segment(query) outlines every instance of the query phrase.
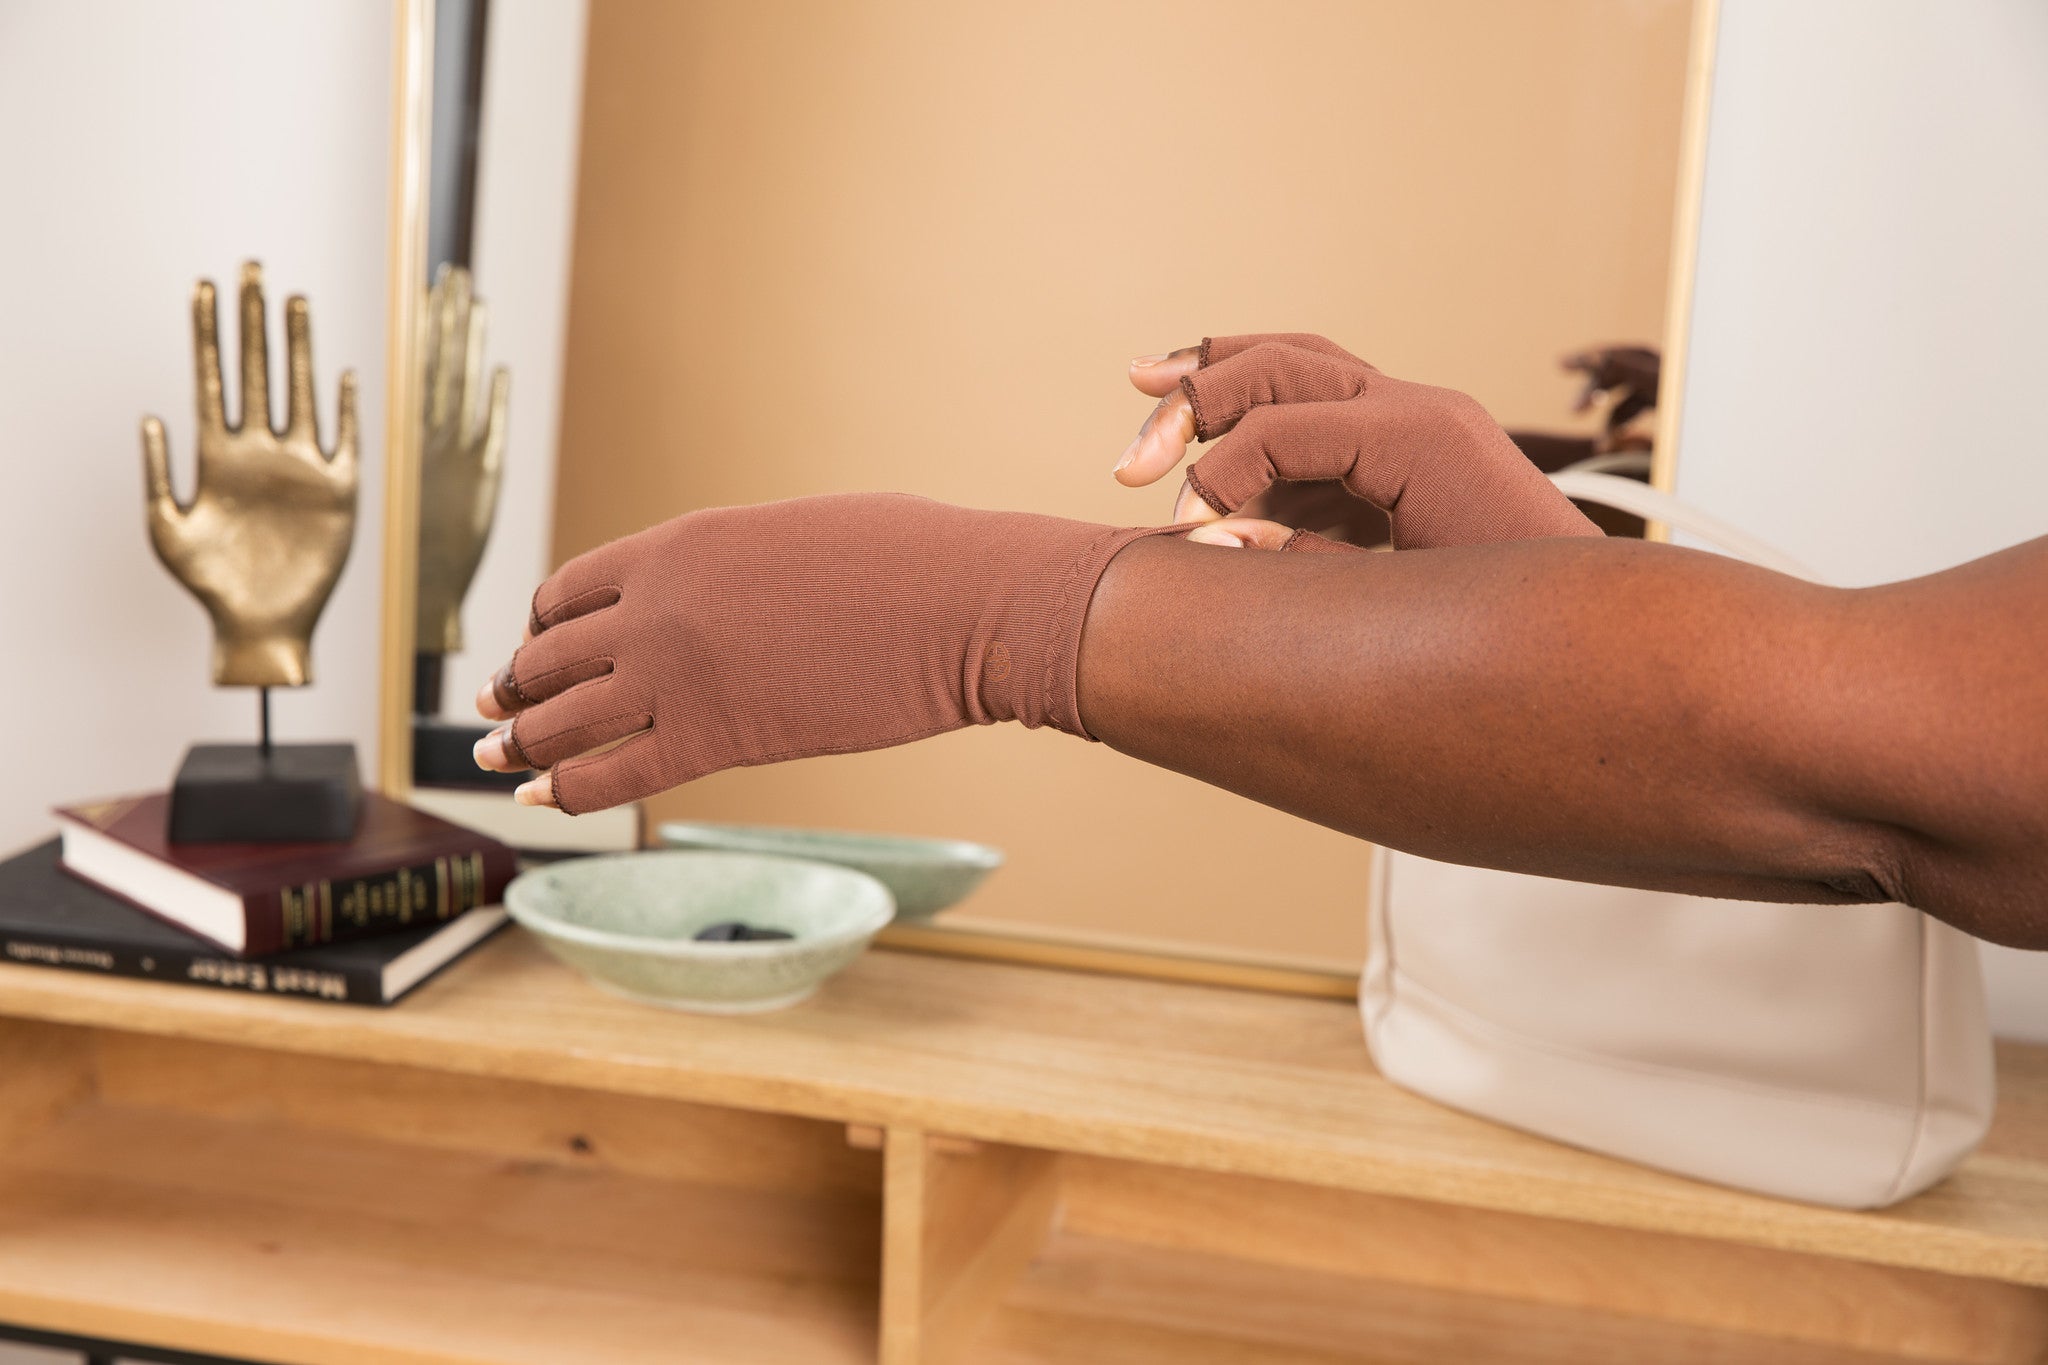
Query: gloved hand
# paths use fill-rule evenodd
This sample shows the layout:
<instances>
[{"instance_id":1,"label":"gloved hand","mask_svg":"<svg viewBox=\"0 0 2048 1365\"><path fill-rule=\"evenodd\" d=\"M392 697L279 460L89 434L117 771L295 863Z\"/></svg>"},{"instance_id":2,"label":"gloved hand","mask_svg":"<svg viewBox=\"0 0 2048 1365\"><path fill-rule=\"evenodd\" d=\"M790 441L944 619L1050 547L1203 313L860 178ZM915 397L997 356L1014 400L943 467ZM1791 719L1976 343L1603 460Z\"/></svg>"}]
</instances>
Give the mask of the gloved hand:
<instances>
[{"instance_id":1,"label":"gloved hand","mask_svg":"<svg viewBox=\"0 0 2048 1365\"><path fill-rule=\"evenodd\" d=\"M1396 550L1497 541L1602 534L1529 461L1478 403L1463 393L1391 378L1320 336L1292 332L1205 339L1201 346L1133 363L1133 383L1163 400L1118 465L1117 477L1129 486L1153 482L1179 463L1191 438L1214 442L1191 467L1176 520L1229 516L1277 480L1340 480L1349 491L1388 512ZM1286 541L1286 549L1341 548L1317 537L1298 536ZM1256 524L1226 528L1266 545ZM1193 539L1212 540L1215 533L1196 532Z\"/></svg>"},{"instance_id":2,"label":"gloved hand","mask_svg":"<svg viewBox=\"0 0 2048 1365\"><path fill-rule=\"evenodd\" d=\"M521 799L576 813L621 804L726 768L887 747L975 724L1012 720L1087 737L1075 701L1080 637L1091 594L1111 558L1130 541L1171 528L1114 528L1025 513L976 511L900 494L853 494L692 512L591 551L566 564L535 592L529 638L478 699L486 716L511 719L476 747L482 767L552 769L550 783L529 784Z\"/></svg>"}]
</instances>

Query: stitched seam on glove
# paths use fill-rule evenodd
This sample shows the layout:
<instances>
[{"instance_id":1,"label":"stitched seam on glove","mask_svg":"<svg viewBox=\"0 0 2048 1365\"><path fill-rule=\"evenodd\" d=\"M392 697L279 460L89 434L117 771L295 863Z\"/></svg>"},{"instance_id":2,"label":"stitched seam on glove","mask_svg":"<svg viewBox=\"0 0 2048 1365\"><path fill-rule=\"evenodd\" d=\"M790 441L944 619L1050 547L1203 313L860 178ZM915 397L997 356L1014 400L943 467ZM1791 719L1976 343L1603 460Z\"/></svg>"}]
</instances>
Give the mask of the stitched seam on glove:
<instances>
[{"instance_id":1,"label":"stitched seam on glove","mask_svg":"<svg viewBox=\"0 0 2048 1365\"><path fill-rule=\"evenodd\" d=\"M653 723L653 715L645 708L631 708L602 718L579 722L574 725L542 736L540 742L558 742L585 731L601 730L616 721L637 715L645 718L645 723L632 733L641 733L651 728Z\"/></svg>"},{"instance_id":2,"label":"stitched seam on glove","mask_svg":"<svg viewBox=\"0 0 2048 1365\"><path fill-rule=\"evenodd\" d=\"M524 705L528 699L520 692L514 673L514 661L508 661L492 678L493 698L501 709L512 710L515 704Z\"/></svg>"},{"instance_id":3,"label":"stitched seam on glove","mask_svg":"<svg viewBox=\"0 0 2048 1365\"><path fill-rule=\"evenodd\" d=\"M590 599L610 595L609 600L600 605L614 605L623 598L623 587L615 584L606 584L586 590L557 604L544 615L536 611L534 621L540 628L535 635L581 613L568 610Z\"/></svg>"},{"instance_id":4,"label":"stitched seam on glove","mask_svg":"<svg viewBox=\"0 0 2048 1365\"><path fill-rule=\"evenodd\" d=\"M1092 541L1076 560L1061 590L1061 599L1048 640L1042 693L1048 724L1092 744L1101 742L1087 730L1078 707L1078 656L1088 608L1110 563L1130 543L1157 535L1185 534L1186 526L1113 529ZM1062 709L1072 716L1071 725L1064 723L1060 717ZM1062 688L1063 683L1072 689L1071 694Z\"/></svg>"},{"instance_id":5,"label":"stitched seam on glove","mask_svg":"<svg viewBox=\"0 0 2048 1365\"><path fill-rule=\"evenodd\" d=\"M559 780L565 767L574 772L575 766L566 761L554 770L554 780L552 784L552 793L557 809L566 815L574 816L584 812L572 807L569 801L564 797Z\"/></svg>"},{"instance_id":6,"label":"stitched seam on glove","mask_svg":"<svg viewBox=\"0 0 2048 1365\"><path fill-rule=\"evenodd\" d=\"M1194 376L1190 375L1181 377L1179 384L1183 394L1187 397L1193 417L1197 439L1205 442L1210 439L1210 432L1197 391L1192 381Z\"/></svg>"},{"instance_id":7,"label":"stitched seam on glove","mask_svg":"<svg viewBox=\"0 0 2048 1365\"><path fill-rule=\"evenodd\" d=\"M520 684L520 699L531 704L535 699L526 694L524 688L538 688L548 680L593 664L601 663L607 666L603 670L592 674L579 681L593 681L615 673L617 664L613 656L606 654L562 665L535 676Z\"/></svg>"},{"instance_id":8,"label":"stitched seam on glove","mask_svg":"<svg viewBox=\"0 0 2048 1365\"><path fill-rule=\"evenodd\" d=\"M515 717L512 723L506 727L504 734L504 743L507 750L524 769L535 770L535 766L517 737L518 719Z\"/></svg>"},{"instance_id":9,"label":"stitched seam on glove","mask_svg":"<svg viewBox=\"0 0 2048 1365\"><path fill-rule=\"evenodd\" d=\"M1061 585L1052 630L1047 634L1045 660L1039 688L1040 704L1047 723L1094 743L1094 737L1087 734L1075 705L1072 726L1061 723L1056 695L1068 630L1068 619L1073 613L1071 600L1076 594L1076 584L1097 560L1101 549L1123 532L1111 531L1092 540L1075 559ZM1084 599L1079 610L1085 615L1086 603ZM1076 622L1073 632L1078 637L1079 626ZM1078 655L1078 639L1074 653Z\"/></svg>"},{"instance_id":10,"label":"stitched seam on glove","mask_svg":"<svg viewBox=\"0 0 2048 1365\"><path fill-rule=\"evenodd\" d=\"M1213 510L1222 516L1230 516L1236 509L1229 507L1203 483L1194 468L1190 466L1184 477L1190 488Z\"/></svg>"}]
</instances>

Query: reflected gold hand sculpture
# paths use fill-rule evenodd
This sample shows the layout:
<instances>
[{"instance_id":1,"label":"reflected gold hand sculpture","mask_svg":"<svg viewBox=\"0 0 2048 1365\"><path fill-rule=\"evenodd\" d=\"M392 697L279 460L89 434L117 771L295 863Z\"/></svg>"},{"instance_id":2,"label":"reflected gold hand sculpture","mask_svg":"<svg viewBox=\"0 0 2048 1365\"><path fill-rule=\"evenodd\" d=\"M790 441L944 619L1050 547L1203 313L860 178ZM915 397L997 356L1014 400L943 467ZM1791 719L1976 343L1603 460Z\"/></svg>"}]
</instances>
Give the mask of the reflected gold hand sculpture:
<instances>
[{"instance_id":1,"label":"reflected gold hand sculpture","mask_svg":"<svg viewBox=\"0 0 2048 1365\"><path fill-rule=\"evenodd\" d=\"M462 649L461 606L478 569L493 523L499 490L509 390L509 373L501 366L493 375L486 408L475 409L482 372L486 308L475 296L467 269L443 265L430 294L426 316L425 425L422 440L417 651L442 656Z\"/></svg>"},{"instance_id":2,"label":"reflected gold hand sculpture","mask_svg":"<svg viewBox=\"0 0 2048 1365\"><path fill-rule=\"evenodd\" d=\"M202 279L193 296L193 320L198 389L197 484L191 505L179 505L172 491L164 423L152 416L142 422L149 528L157 556L206 608L215 628L214 677L216 685L300 686L310 682L310 636L348 557L354 526L358 477L355 384L352 372L342 373L335 449L329 458L320 449L315 418L308 305L303 295L286 301L289 391L285 429L271 429L265 306L258 263L243 266L240 291L241 413L233 428L225 420L215 287Z\"/></svg>"}]
</instances>

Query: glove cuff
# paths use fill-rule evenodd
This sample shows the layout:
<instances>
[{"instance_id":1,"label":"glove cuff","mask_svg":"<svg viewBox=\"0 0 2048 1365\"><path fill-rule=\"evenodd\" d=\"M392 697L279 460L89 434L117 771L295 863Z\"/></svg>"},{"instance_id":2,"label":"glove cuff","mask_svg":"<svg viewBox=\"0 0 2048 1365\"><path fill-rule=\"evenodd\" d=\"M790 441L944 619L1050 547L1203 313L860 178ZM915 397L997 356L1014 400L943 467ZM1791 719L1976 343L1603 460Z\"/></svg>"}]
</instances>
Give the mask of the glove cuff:
<instances>
[{"instance_id":1,"label":"glove cuff","mask_svg":"<svg viewBox=\"0 0 2048 1365\"><path fill-rule=\"evenodd\" d=\"M1078 713L1078 664L1083 628L1094 591L1110 562L1130 543L1149 536L1186 530L1172 527L1117 528L1028 514L984 513L992 521L981 540L990 562L1008 562L985 609L965 640L963 700L969 721L984 724L1010 720L1032 728L1049 727L1092 741Z\"/></svg>"},{"instance_id":2,"label":"glove cuff","mask_svg":"<svg viewBox=\"0 0 2048 1365\"><path fill-rule=\"evenodd\" d=\"M1185 527L1108 528L1088 542L1074 558L1070 572L1053 599L1043 647L1043 666L1036 680L1024 680L1031 690L1015 718L1027 726L1048 726L1096 743L1082 722L1078 700L1078 675L1081 640L1089 606L1099 581L1116 555L1136 540L1162 534L1184 532Z\"/></svg>"}]
</instances>

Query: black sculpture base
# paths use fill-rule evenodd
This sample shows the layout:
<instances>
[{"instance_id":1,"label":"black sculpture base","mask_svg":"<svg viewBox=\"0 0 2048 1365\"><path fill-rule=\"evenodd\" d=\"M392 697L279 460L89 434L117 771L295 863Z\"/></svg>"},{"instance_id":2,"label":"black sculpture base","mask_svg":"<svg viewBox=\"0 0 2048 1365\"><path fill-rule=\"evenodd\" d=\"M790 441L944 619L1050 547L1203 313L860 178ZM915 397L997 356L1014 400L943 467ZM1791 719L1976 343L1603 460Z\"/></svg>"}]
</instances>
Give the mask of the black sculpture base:
<instances>
[{"instance_id":1,"label":"black sculpture base","mask_svg":"<svg viewBox=\"0 0 2048 1365\"><path fill-rule=\"evenodd\" d=\"M186 752L171 793L168 837L171 842L259 842L344 841L354 837L360 813L362 790L354 745L347 743L260 746L252 744L198 744Z\"/></svg>"},{"instance_id":2,"label":"black sculpture base","mask_svg":"<svg viewBox=\"0 0 2048 1365\"><path fill-rule=\"evenodd\" d=\"M479 768L474 759L474 745L491 731L489 727L416 715L413 721L413 785L421 787L495 791L510 791L532 776L530 772L503 773Z\"/></svg>"}]
</instances>

